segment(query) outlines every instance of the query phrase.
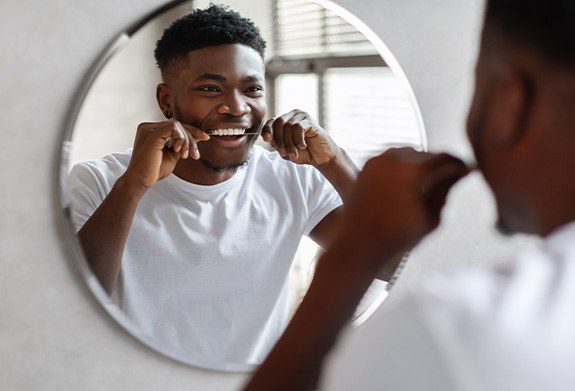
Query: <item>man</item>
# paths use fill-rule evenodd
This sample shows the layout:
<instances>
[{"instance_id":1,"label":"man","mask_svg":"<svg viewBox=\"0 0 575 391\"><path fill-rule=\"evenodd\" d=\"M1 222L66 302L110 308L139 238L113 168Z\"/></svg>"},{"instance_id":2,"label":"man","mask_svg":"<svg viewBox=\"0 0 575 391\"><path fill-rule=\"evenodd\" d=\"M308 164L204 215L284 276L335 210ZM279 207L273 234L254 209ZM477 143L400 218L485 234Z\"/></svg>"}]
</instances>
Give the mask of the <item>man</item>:
<instances>
[{"instance_id":1,"label":"man","mask_svg":"<svg viewBox=\"0 0 575 391\"><path fill-rule=\"evenodd\" d=\"M297 110L267 121L264 87L264 41L251 21L224 7L211 6L204 10L196 10L174 22L157 43L155 56L164 81L157 87L157 101L167 120L159 123L144 123L139 126L132 151L108 156L101 160L83 163L73 169L70 179L72 216L89 263L99 281L146 337L180 359L210 367L232 369L261 362L287 323L287 278L290 265L302 235L308 235L322 246L327 242L340 218L342 201L355 178L357 169L349 158L307 114ZM259 133L277 152L271 152L254 145Z\"/></svg>"},{"instance_id":2,"label":"man","mask_svg":"<svg viewBox=\"0 0 575 391\"><path fill-rule=\"evenodd\" d=\"M331 390L572 390L575 386L575 304L575 174L575 4L570 0L488 0L476 75L476 88L466 127L479 168L495 195L501 231L533 233L545 238L541 247L527 250L505 270L474 270L428 280L383 314L378 315L361 329L350 333L326 366L321 389ZM281 339L248 385L247 390L312 389L318 380L323 361L379 267L394 268L391 255L411 248L439 224L440 211L450 187L469 171L461 161L450 156L421 153L400 148L370 160L358 178L356 191L347 204L341 232L320 260L308 294Z\"/></svg>"}]
</instances>

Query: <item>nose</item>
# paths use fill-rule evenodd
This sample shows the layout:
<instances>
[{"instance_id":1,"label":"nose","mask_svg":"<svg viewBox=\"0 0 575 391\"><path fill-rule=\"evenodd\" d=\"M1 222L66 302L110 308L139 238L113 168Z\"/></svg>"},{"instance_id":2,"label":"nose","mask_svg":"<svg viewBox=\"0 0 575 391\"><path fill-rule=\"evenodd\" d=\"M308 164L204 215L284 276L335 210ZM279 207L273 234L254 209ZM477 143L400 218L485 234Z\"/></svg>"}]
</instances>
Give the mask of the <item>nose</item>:
<instances>
[{"instance_id":1,"label":"nose","mask_svg":"<svg viewBox=\"0 0 575 391\"><path fill-rule=\"evenodd\" d=\"M234 92L227 95L224 100L219 104L218 109L218 113L223 114L228 114L232 115L237 116L248 114L251 112L251 108L248 104L245 97L240 92Z\"/></svg>"}]
</instances>

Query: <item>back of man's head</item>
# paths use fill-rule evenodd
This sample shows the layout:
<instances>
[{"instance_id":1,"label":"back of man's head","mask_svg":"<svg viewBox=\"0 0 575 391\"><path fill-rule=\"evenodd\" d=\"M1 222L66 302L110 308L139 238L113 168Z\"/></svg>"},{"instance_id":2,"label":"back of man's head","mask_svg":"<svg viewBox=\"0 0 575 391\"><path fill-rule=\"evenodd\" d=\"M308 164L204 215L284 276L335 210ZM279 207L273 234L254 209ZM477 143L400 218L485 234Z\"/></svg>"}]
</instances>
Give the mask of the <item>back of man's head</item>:
<instances>
[{"instance_id":1,"label":"back of man's head","mask_svg":"<svg viewBox=\"0 0 575 391\"><path fill-rule=\"evenodd\" d=\"M575 70L575 0L487 0L486 25L495 26L517 44L536 51L547 59L557 64Z\"/></svg>"},{"instance_id":2,"label":"back of man's head","mask_svg":"<svg viewBox=\"0 0 575 391\"><path fill-rule=\"evenodd\" d=\"M190 51L223 44L242 44L250 47L260 54L264 58L266 43L262 37L259 30L251 20L243 17L238 13L223 6L213 5L205 9L196 9L172 23L164 32L160 40L156 43L155 56L157 64L163 74L173 65L185 60Z\"/></svg>"}]
</instances>

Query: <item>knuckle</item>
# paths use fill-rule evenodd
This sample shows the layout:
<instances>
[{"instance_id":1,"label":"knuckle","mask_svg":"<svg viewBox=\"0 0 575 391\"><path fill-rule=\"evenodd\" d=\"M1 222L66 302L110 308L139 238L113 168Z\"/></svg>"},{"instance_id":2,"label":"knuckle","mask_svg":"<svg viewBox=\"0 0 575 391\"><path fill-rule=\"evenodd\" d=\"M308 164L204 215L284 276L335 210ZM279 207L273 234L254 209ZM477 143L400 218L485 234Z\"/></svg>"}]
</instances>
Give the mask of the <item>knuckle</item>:
<instances>
[{"instance_id":1,"label":"knuckle","mask_svg":"<svg viewBox=\"0 0 575 391\"><path fill-rule=\"evenodd\" d=\"M150 123L145 122L143 123L138 124L137 128L137 132L138 134L146 131L150 128Z\"/></svg>"}]
</instances>

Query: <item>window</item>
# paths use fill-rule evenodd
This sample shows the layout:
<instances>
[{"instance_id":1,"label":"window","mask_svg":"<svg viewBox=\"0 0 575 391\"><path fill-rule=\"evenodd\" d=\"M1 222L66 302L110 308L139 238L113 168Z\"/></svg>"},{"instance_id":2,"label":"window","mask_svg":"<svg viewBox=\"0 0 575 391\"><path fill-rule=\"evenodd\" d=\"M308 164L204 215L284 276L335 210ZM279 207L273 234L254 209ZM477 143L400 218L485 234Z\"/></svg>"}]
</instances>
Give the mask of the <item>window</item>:
<instances>
[{"instance_id":1,"label":"window","mask_svg":"<svg viewBox=\"0 0 575 391\"><path fill-rule=\"evenodd\" d=\"M416 147L421 146L421 134L419 128L419 121L405 87L386 64L372 43L368 40L354 27L328 9L317 4L301 0L275 0L273 8L273 31L270 52L272 56L267 65L268 91L270 112L279 115L295 108L305 110L325 128L339 145L343 146L355 162L361 167L368 158L380 153L392 145L408 145Z\"/></svg>"}]
</instances>

